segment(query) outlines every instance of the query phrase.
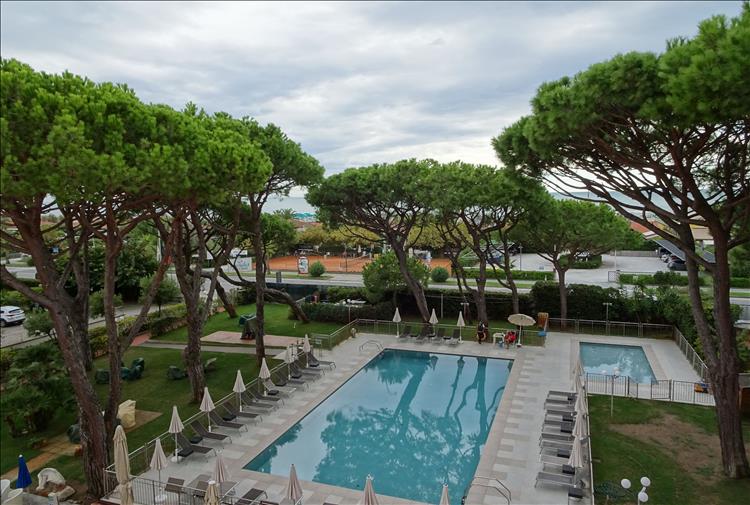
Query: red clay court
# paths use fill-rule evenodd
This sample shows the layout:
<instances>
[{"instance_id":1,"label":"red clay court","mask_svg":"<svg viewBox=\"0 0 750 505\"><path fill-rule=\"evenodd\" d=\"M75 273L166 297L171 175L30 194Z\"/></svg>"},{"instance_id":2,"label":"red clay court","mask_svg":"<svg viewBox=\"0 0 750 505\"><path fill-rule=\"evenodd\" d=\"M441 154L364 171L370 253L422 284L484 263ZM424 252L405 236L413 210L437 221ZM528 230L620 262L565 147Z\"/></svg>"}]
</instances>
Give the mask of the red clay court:
<instances>
[{"instance_id":1,"label":"red clay court","mask_svg":"<svg viewBox=\"0 0 750 505\"><path fill-rule=\"evenodd\" d=\"M341 256L319 256L311 255L307 257L310 265L319 260L326 267L326 272L337 273L360 273L365 265L373 261L368 257L353 257L345 258ZM297 271L297 256L284 256L282 257L276 257L269 260L269 266L272 271ZM430 265L431 269L440 266L445 268L451 273L450 260L443 258L433 258Z\"/></svg>"}]
</instances>

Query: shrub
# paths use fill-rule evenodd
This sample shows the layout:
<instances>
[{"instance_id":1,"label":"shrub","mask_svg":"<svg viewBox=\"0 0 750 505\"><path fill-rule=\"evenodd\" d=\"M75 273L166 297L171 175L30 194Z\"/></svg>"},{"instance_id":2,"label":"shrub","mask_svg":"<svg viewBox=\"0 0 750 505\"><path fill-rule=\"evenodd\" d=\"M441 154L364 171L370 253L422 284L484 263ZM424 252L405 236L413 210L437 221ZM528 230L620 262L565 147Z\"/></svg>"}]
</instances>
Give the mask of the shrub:
<instances>
[{"instance_id":1,"label":"shrub","mask_svg":"<svg viewBox=\"0 0 750 505\"><path fill-rule=\"evenodd\" d=\"M575 259L570 267L572 269L596 269L601 267L602 263L602 259L601 255L594 255L585 260L580 258ZM563 255L560 259L564 262L569 261L569 255Z\"/></svg>"},{"instance_id":2,"label":"shrub","mask_svg":"<svg viewBox=\"0 0 750 505\"><path fill-rule=\"evenodd\" d=\"M319 261L316 261L310 266L309 271L311 277L320 277L324 274L326 270L324 265Z\"/></svg>"},{"instance_id":3,"label":"shrub","mask_svg":"<svg viewBox=\"0 0 750 505\"><path fill-rule=\"evenodd\" d=\"M34 309L31 311L26 313L26 319L23 324L29 334L33 335L37 332L44 334L49 334L53 328L53 324L48 312L46 309Z\"/></svg>"},{"instance_id":4,"label":"shrub","mask_svg":"<svg viewBox=\"0 0 750 505\"><path fill-rule=\"evenodd\" d=\"M686 275L682 275L676 272L668 271L659 271L652 275L648 274L630 274L622 273L619 277L619 282L623 284L638 284L664 286L688 286L688 279ZM699 277L699 284L703 287L706 283L705 277Z\"/></svg>"},{"instance_id":5,"label":"shrub","mask_svg":"<svg viewBox=\"0 0 750 505\"><path fill-rule=\"evenodd\" d=\"M750 278L734 277L730 278L730 283L731 287L740 288L750 288Z\"/></svg>"},{"instance_id":6,"label":"shrub","mask_svg":"<svg viewBox=\"0 0 750 505\"><path fill-rule=\"evenodd\" d=\"M511 272L514 280L552 281L554 278L554 272L548 271L530 271L512 270ZM505 280L505 273L503 269L498 268L496 271L496 276L492 268L487 268L487 278L495 278ZM479 268L464 268L467 278L476 278L479 274Z\"/></svg>"},{"instance_id":7,"label":"shrub","mask_svg":"<svg viewBox=\"0 0 750 505\"><path fill-rule=\"evenodd\" d=\"M32 302L24 295L17 291L2 289L4 290L0 290L0 305L4 305L17 306L25 310L30 310L32 307Z\"/></svg>"},{"instance_id":8,"label":"shrub","mask_svg":"<svg viewBox=\"0 0 750 505\"><path fill-rule=\"evenodd\" d=\"M368 304L361 306L348 306L343 304L323 303L302 303L301 308L312 321L325 322L334 322L343 324L347 324L350 320L361 319L371 319L390 320L393 316L394 309L391 302L383 302L373 305ZM295 319L294 314L290 311L289 319Z\"/></svg>"},{"instance_id":9,"label":"shrub","mask_svg":"<svg viewBox=\"0 0 750 505\"><path fill-rule=\"evenodd\" d=\"M443 267L437 267L431 270L431 277L432 281L440 283L448 281L449 275L448 270Z\"/></svg>"},{"instance_id":10,"label":"shrub","mask_svg":"<svg viewBox=\"0 0 750 505\"><path fill-rule=\"evenodd\" d=\"M89 297L89 305L90 315L93 317L97 317L104 316L105 309L104 308L103 291L99 291L92 293ZM122 297L116 293L113 298L113 303L115 307L122 306L123 304Z\"/></svg>"},{"instance_id":11,"label":"shrub","mask_svg":"<svg viewBox=\"0 0 750 505\"><path fill-rule=\"evenodd\" d=\"M179 301L181 298L181 294L180 289L176 281L168 277L164 277L157 288L156 293L151 303L157 306L160 313L163 305L173 302ZM151 285L151 284L154 275L140 278L139 284L141 293L139 298L139 302L142 303Z\"/></svg>"},{"instance_id":12,"label":"shrub","mask_svg":"<svg viewBox=\"0 0 750 505\"><path fill-rule=\"evenodd\" d=\"M429 308L436 308L439 314L441 308L446 318L456 318L462 310L462 302L468 302L471 313L476 314L476 309L473 297L469 296L462 296L458 291L450 290L427 290L425 294ZM506 320L509 315L514 313L511 294L507 293L486 292L485 299L489 319ZM402 316L418 316L419 314L413 295L407 291L399 291L396 295L397 304ZM526 294L519 294L519 308L521 312L531 313L530 297ZM393 315L392 313L384 319L391 320Z\"/></svg>"},{"instance_id":13,"label":"shrub","mask_svg":"<svg viewBox=\"0 0 750 505\"><path fill-rule=\"evenodd\" d=\"M365 299L367 298L363 288L353 287L329 286L326 292L327 296L327 301L330 303L334 303L348 299Z\"/></svg>"}]
</instances>

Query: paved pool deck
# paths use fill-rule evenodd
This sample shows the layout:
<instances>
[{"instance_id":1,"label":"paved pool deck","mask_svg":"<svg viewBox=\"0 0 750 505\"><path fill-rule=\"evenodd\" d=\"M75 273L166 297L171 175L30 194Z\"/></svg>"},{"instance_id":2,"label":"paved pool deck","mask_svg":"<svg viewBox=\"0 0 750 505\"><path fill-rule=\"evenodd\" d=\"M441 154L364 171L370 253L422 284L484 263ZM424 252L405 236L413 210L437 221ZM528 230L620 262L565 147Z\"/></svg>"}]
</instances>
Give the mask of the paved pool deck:
<instances>
[{"instance_id":1,"label":"paved pool deck","mask_svg":"<svg viewBox=\"0 0 750 505\"><path fill-rule=\"evenodd\" d=\"M514 364L480 459L475 475L497 478L511 490L512 504L547 505L567 504L567 494L563 488L534 486L537 473L541 470L538 442L544 417L544 400L549 390L573 390L573 371L578 357L578 344L583 341L643 346L657 378L695 381L698 377L673 341L645 338L611 337L551 332L544 347L525 347L507 350L491 345L466 342L454 346L441 343L420 343L398 339L393 335L359 333L357 337L344 342L331 351L324 351L320 359L335 360L337 367L309 385L309 389L298 389L277 409L257 423L250 423L246 432L224 429L217 430L232 436L232 443L225 444L201 442L215 447L221 452L232 481L237 481L236 495L241 496L253 487L265 489L272 500L280 501L288 481L287 477L251 471L243 468L248 462L328 396L372 359L380 351L374 343L361 347L365 342L374 341L384 347L511 359ZM344 505L360 503L363 492L302 480L303 503L310 505L326 503ZM189 482L200 474L212 474L215 458L194 455L179 463L172 463L162 474L162 479L177 477ZM492 488L473 486L465 502L470 505L492 505L508 502ZM416 502L378 494L380 505L412 504ZM156 472L150 470L141 476L156 480ZM377 494L378 483L375 475L374 487ZM590 484L590 477L586 477L586 484ZM591 503L587 497L582 503Z\"/></svg>"}]
</instances>

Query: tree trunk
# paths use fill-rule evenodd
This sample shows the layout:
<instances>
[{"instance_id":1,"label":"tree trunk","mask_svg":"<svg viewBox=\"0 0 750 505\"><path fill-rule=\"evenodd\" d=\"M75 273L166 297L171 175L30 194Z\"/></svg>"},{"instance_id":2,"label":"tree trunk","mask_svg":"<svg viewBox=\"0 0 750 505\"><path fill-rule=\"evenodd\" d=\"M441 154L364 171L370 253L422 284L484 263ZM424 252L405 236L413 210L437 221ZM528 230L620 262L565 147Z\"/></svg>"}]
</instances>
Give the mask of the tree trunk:
<instances>
[{"instance_id":1,"label":"tree trunk","mask_svg":"<svg viewBox=\"0 0 750 505\"><path fill-rule=\"evenodd\" d=\"M262 236L262 232L260 216L260 211L254 216L253 229L253 236L254 234L253 246L256 259L256 280L255 284L256 292L256 318L257 324L256 347L256 358L259 366L261 366L262 361L265 356L264 334L264 308L266 285L266 268L265 255Z\"/></svg>"},{"instance_id":2,"label":"tree trunk","mask_svg":"<svg viewBox=\"0 0 750 505\"><path fill-rule=\"evenodd\" d=\"M487 308L485 295L486 277L486 259L482 258L479 265L479 276L476 280L476 289L473 293L475 303L477 311L477 319L489 327L489 322L487 312Z\"/></svg>"},{"instance_id":3,"label":"tree trunk","mask_svg":"<svg viewBox=\"0 0 750 505\"><path fill-rule=\"evenodd\" d=\"M402 247L397 247L397 244L391 243L391 245L398 260L400 270L408 287L415 299L416 304L424 323L429 322L430 314L423 287L412 275L408 268L408 259L406 253Z\"/></svg>"},{"instance_id":4,"label":"tree trunk","mask_svg":"<svg viewBox=\"0 0 750 505\"><path fill-rule=\"evenodd\" d=\"M738 375L741 370L736 344L736 336L731 313L730 294L730 274L728 260L727 237L722 231L711 229L714 240L716 262L713 271L713 310L716 339L711 333L711 327L706 320L703 303L700 292L697 266L690 256L686 254L686 264L688 271L691 306L709 370L712 391L716 402L717 421L722 455L722 464L725 474L730 478L744 478L750 476L750 470L743 438L741 415L739 407L739 384Z\"/></svg>"},{"instance_id":5,"label":"tree trunk","mask_svg":"<svg viewBox=\"0 0 750 505\"><path fill-rule=\"evenodd\" d=\"M197 308L188 306L187 328L188 332L188 340L183 352L183 356L189 381L191 386L191 401L197 403L201 401L205 384L205 376L201 356L201 339L203 326Z\"/></svg>"},{"instance_id":6,"label":"tree trunk","mask_svg":"<svg viewBox=\"0 0 750 505\"><path fill-rule=\"evenodd\" d=\"M120 243L109 228L105 250L103 287L103 298L104 316L108 339L108 358L110 374L109 394L105 412L105 424L107 436L107 440L111 440L114 434L116 418L121 394L121 379L120 374L122 359L122 351L114 309L114 303L117 259L120 249Z\"/></svg>"},{"instance_id":7,"label":"tree trunk","mask_svg":"<svg viewBox=\"0 0 750 505\"><path fill-rule=\"evenodd\" d=\"M289 293L275 289L266 287L265 291L267 296L281 303L286 303L293 311L297 319L306 324L310 322L309 318L305 313L297 302Z\"/></svg>"},{"instance_id":8,"label":"tree trunk","mask_svg":"<svg viewBox=\"0 0 750 505\"><path fill-rule=\"evenodd\" d=\"M230 318L237 318L238 316L235 305L231 302L227 294L220 281L217 281L215 288L218 296L222 303L227 313Z\"/></svg>"},{"instance_id":9,"label":"tree trunk","mask_svg":"<svg viewBox=\"0 0 750 505\"><path fill-rule=\"evenodd\" d=\"M561 268L558 263L554 264L556 270L558 274L558 280L560 299L560 317L563 321L561 323L562 325L566 324L564 320L567 318L567 291L565 282L566 268Z\"/></svg>"}]
</instances>

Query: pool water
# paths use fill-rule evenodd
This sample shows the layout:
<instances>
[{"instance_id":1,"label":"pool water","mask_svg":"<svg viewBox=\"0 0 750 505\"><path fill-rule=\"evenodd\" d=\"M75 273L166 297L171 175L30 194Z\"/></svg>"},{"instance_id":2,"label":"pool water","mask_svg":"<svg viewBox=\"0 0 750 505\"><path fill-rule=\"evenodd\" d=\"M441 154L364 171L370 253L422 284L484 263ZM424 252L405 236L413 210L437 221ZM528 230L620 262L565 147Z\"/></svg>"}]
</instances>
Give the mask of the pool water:
<instances>
[{"instance_id":1,"label":"pool water","mask_svg":"<svg viewBox=\"0 0 750 505\"><path fill-rule=\"evenodd\" d=\"M354 489L362 489L367 475L372 474L377 494L433 503L439 503L443 482L449 485L451 503L459 503L476 470L483 447L503 393L512 365L509 360L387 349L378 355L343 385L246 465L247 469L286 477L293 462L300 479Z\"/></svg>"},{"instance_id":2,"label":"pool water","mask_svg":"<svg viewBox=\"0 0 750 505\"><path fill-rule=\"evenodd\" d=\"M642 346L638 346L592 343L580 342L580 355L583 368L585 373L613 375L627 376L634 381L641 384L652 384L656 379Z\"/></svg>"}]
</instances>

